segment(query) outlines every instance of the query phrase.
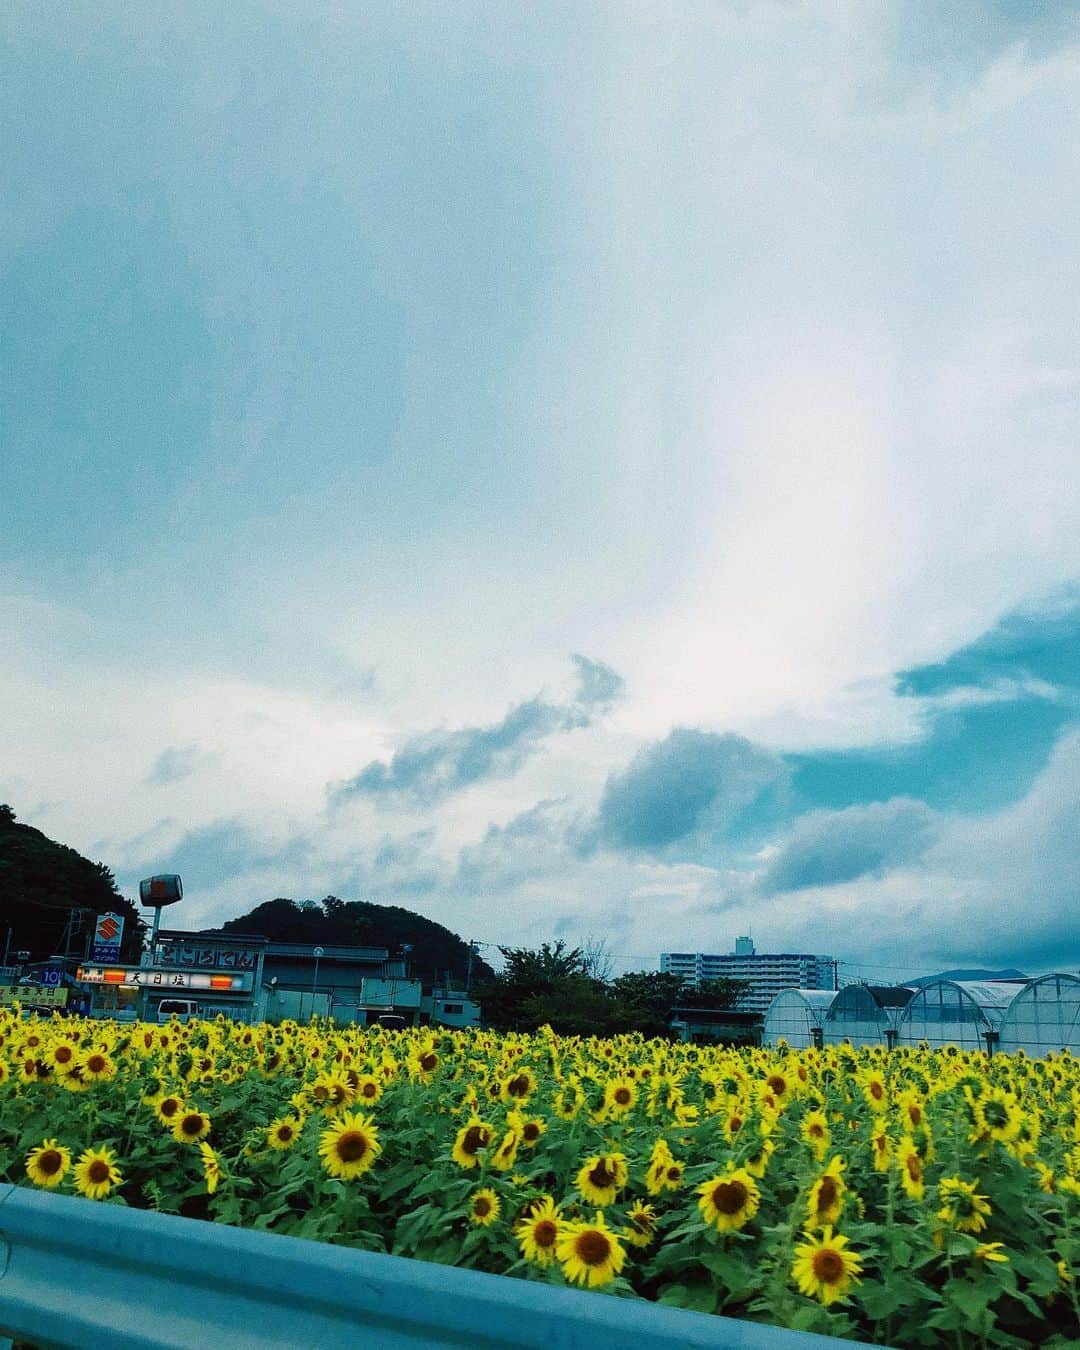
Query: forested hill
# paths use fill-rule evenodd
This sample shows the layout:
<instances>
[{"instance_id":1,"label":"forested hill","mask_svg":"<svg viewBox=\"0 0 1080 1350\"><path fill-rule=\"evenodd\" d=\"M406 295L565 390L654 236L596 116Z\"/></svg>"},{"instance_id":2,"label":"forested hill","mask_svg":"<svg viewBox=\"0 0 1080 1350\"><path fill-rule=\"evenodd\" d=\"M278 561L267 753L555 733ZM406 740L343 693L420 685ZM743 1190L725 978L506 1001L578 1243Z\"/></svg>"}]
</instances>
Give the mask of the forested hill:
<instances>
[{"instance_id":1,"label":"forested hill","mask_svg":"<svg viewBox=\"0 0 1080 1350\"><path fill-rule=\"evenodd\" d=\"M448 972L460 981L465 977L468 959L467 943L444 926L399 906L385 906L363 901L344 901L332 895L319 902L277 898L260 904L246 914L221 924L221 932L262 935L274 941L332 945L356 945L388 947L393 955L404 945L411 945L410 966L421 979L429 983L442 978ZM478 957L473 958L473 980L492 976L493 970Z\"/></svg>"},{"instance_id":2,"label":"forested hill","mask_svg":"<svg viewBox=\"0 0 1080 1350\"><path fill-rule=\"evenodd\" d=\"M93 916L110 911L125 916L121 959L137 963L145 926L137 907L118 893L111 870L102 864L88 860L73 849L56 842L37 829L19 822L10 806L0 805L0 957L11 929L10 953L28 950L34 962L64 952L66 942L73 956L82 956L93 931Z\"/></svg>"}]
</instances>

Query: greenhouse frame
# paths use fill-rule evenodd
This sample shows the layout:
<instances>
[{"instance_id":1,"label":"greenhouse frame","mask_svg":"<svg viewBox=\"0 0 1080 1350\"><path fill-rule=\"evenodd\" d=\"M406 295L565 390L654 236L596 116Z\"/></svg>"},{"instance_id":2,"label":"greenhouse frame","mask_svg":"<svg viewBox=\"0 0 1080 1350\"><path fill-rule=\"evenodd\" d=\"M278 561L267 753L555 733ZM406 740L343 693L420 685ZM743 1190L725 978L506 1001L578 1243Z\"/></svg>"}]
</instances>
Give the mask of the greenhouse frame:
<instances>
[{"instance_id":1,"label":"greenhouse frame","mask_svg":"<svg viewBox=\"0 0 1080 1350\"><path fill-rule=\"evenodd\" d=\"M998 1049L1004 1052L1022 1051L1037 1058L1067 1050L1074 1054L1080 1053L1080 977L1064 973L1055 973L1033 979L1013 997L1000 1023Z\"/></svg>"},{"instance_id":2,"label":"greenhouse frame","mask_svg":"<svg viewBox=\"0 0 1080 1350\"><path fill-rule=\"evenodd\" d=\"M782 1039L790 1048L804 1048L821 1044L823 1020L836 994L834 990L790 989L779 992L773 999L766 1011L762 1035L762 1044L773 1047Z\"/></svg>"},{"instance_id":3,"label":"greenhouse frame","mask_svg":"<svg viewBox=\"0 0 1080 1350\"><path fill-rule=\"evenodd\" d=\"M850 984L841 989L834 997L823 1020L822 1028L824 1044L849 1044L853 1046L885 1045L891 1047L896 1041L899 1020L916 991L908 987L874 986L863 984Z\"/></svg>"},{"instance_id":4,"label":"greenhouse frame","mask_svg":"<svg viewBox=\"0 0 1080 1350\"><path fill-rule=\"evenodd\" d=\"M997 981L964 982L947 979L936 979L918 989L900 1017L898 1024L898 1041L902 1046L926 1042L932 1048L953 1044L965 1049L979 1049L992 1052L998 1040L999 1030L1007 1010L1014 997L1028 987L1027 982Z\"/></svg>"}]
</instances>

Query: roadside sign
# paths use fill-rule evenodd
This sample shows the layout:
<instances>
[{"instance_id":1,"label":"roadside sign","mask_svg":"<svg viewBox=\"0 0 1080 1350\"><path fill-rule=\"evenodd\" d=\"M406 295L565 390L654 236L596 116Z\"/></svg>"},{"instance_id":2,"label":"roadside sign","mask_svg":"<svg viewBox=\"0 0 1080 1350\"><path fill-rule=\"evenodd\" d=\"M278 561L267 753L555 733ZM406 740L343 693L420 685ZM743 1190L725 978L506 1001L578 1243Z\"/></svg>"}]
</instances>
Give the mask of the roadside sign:
<instances>
[{"instance_id":1,"label":"roadside sign","mask_svg":"<svg viewBox=\"0 0 1080 1350\"><path fill-rule=\"evenodd\" d=\"M45 988L58 988L61 984L61 977L62 973L59 968L47 968L41 972L41 985Z\"/></svg>"},{"instance_id":2,"label":"roadside sign","mask_svg":"<svg viewBox=\"0 0 1080 1350\"><path fill-rule=\"evenodd\" d=\"M111 912L99 915L95 927L93 943L93 961L114 962L118 960L124 925L124 918L120 915Z\"/></svg>"}]
</instances>

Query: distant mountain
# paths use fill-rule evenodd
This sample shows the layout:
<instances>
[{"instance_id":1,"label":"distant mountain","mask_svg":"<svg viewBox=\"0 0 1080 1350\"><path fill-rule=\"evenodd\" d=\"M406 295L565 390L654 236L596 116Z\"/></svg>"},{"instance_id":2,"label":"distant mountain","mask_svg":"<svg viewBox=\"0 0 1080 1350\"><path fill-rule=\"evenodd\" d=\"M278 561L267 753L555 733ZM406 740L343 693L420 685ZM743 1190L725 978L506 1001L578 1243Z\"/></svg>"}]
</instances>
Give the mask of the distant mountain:
<instances>
[{"instance_id":1,"label":"distant mountain","mask_svg":"<svg viewBox=\"0 0 1080 1350\"><path fill-rule=\"evenodd\" d=\"M10 961L18 950L30 951L32 961L42 961L68 950L73 957L83 958L93 931L94 916L110 911L125 918L121 955L122 960L137 963L146 926L137 908L118 893L112 873L107 866L87 859L74 850L47 837L40 830L18 822L12 808L0 804L0 960L6 945Z\"/></svg>"},{"instance_id":2,"label":"distant mountain","mask_svg":"<svg viewBox=\"0 0 1080 1350\"><path fill-rule=\"evenodd\" d=\"M920 987L940 979L945 979L962 982L1024 980L1030 978L1023 973L1013 968L995 971L977 968L949 970L934 974L906 979L903 983L909 987Z\"/></svg>"}]
</instances>

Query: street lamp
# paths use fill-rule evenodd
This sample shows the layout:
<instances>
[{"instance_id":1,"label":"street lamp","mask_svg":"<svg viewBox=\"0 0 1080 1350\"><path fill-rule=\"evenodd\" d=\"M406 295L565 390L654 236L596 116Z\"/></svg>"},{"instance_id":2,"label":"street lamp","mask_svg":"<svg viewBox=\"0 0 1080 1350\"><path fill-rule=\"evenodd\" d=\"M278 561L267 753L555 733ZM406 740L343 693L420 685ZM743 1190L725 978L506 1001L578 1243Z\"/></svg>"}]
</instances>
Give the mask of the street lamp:
<instances>
[{"instance_id":1,"label":"street lamp","mask_svg":"<svg viewBox=\"0 0 1080 1350\"><path fill-rule=\"evenodd\" d=\"M324 948L320 946L316 946L313 950L313 954L315 959L312 992L312 1016L315 1016L315 1000L317 985L319 960L324 954Z\"/></svg>"}]
</instances>

